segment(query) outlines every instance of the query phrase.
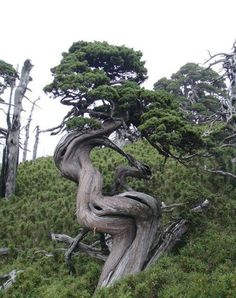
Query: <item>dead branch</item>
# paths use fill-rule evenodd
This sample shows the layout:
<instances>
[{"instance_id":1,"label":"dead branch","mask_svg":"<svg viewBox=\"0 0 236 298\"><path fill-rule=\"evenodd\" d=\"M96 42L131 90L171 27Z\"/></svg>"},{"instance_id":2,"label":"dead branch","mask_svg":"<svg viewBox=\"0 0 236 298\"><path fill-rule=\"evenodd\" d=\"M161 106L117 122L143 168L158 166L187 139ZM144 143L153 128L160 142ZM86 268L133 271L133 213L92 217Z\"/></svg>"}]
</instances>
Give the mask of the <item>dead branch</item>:
<instances>
[{"instance_id":1,"label":"dead branch","mask_svg":"<svg viewBox=\"0 0 236 298\"><path fill-rule=\"evenodd\" d=\"M76 236L66 252L65 253L65 260L69 268L69 271L71 274L75 274L75 269L72 263L72 259L71 258L73 253L76 249L78 245L81 241L87 234L89 231L89 229L85 228L83 229L81 229L80 233Z\"/></svg>"},{"instance_id":2,"label":"dead branch","mask_svg":"<svg viewBox=\"0 0 236 298\"><path fill-rule=\"evenodd\" d=\"M189 227L189 221L185 219L179 219L169 225L161 234L159 238L157 239L157 243L154 247L152 251L151 256L147 263L145 270L148 268L154 263L165 253L167 253L171 251L176 245L180 240L182 236L186 233ZM210 201L206 200L199 205L191 209L190 212L194 212L197 213L201 212L209 206L209 202Z\"/></svg>"},{"instance_id":3,"label":"dead branch","mask_svg":"<svg viewBox=\"0 0 236 298\"><path fill-rule=\"evenodd\" d=\"M25 127L25 138L23 152L23 161L26 161L28 149L29 133L31 123L32 119L32 115L35 107L36 105L37 107L36 102L40 100L40 97L38 97L32 104L31 110L29 116L27 123Z\"/></svg>"},{"instance_id":4,"label":"dead branch","mask_svg":"<svg viewBox=\"0 0 236 298\"><path fill-rule=\"evenodd\" d=\"M34 255L39 254L41 254L47 257L53 257L53 254L51 253L46 252L48 251L42 250L38 250L34 252Z\"/></svg>"},{"instance_id":5,"label":"dead branch","mask_svg":"<svg viewBox=\"0 0 236 298\"><path fill-rule=\"evenodd\" d=\"M196 213L200 212L204 211L203 210L209 206L209 202L206 198L206 200L201 203L201 204L197 206L192 209L191 208L191 212L198 212Z\"/></svg>"},{"instance_id":6,"label":"dead branch","mask_svg":"<svg viewBox=\"0 0 236 298\"><path fill-rule=\"evenodd\" d=\"M236 179L236 175L232 173L221 170L211 169L204 168L204 171L211 173L218 174L223 176L227 176L232 178L235 179Z\"/></svg>"},{"instance_id":7,"label":"dead branch","mask_svg":"<svg viewBox=\"0 0 236 298\"><path fill-rule=\"evenodd\" d=\"M10 251L9 248L0 248L0 256L7 255L8 255Z\"/></svg>"},{"instance_id":8,"label":"dead branch","mask_svg":"<svg viewBox=\"0 0 236 298\"><path fill-rule=\"evenodd\" d=\"M9 288L16 282L16 278L19 273L23 272L23 270L13 270L7 274L3 275L0 276L0 280L1 280L5 281L0 286L0 290L4 290Z\"/></svg>"},{"instance_id":9,"label":"dead branch","mask_svg":"<svg viewBox=\"0 0 236 298\"><path fill-rule=\"evenodd\" d=\"M0 127L0 134L2 134L4 136L8 135L7 134L7 129Z\"/></svg>"},{"instance_id":10,"label":"dead branch","mask_svg":"<svg viewBox=\"0 0 236 298\"><path fill-rule=\"evenodd\" d=\"M88 255L93 258L101 260L105 262L107 258L107 255L103 254L101 250L96 249L93 247L83 243L79 242L72 253L75 254L78 252L84 253ZM55 241L62 242L66 243L66 244L71 246L75 240L76 239L64 234L57 234L51 233L51 239Z\"/></svg>"},{"instance_id":11,"label":"dead branch","mask_svg":"<svg viewBox=\"0 0 236 298\"><path fill-rule=\"evenodd\" d=\"M163 201L161 207L163 213L168 213L173 211L177 208L175 207L180 207L186 204L184 203L176 203L169 205L165 205L165 204Z\"/></svg>"},{"instance_id":12,"label":"dead branch","mask_svg":"<svg viewBox=\"0 0 236 298\"><path fill-rule=\"evenodd\" d=\"M25 98L33 105L40 109L41 109L35 102L40 99L34 100L36 101L31 101L25 94L24 97ZM27 90L29 90L28 87Z\"/></svg>"},{"instance_id":13,"label":"dead branch","mask_svg":"<svg viewBox=\"0 0 236 298\"><path fill-rule=\"evenodd\" d=\"M227 138L224 138L223 142L230 140L236 137L236 133L235 133L231 135L226 137Z\"/></svg>"},{"instance_id":14,"label":"dead branch","mask_svg":"<svg viewBox=\"0 0 236 298\"><path fill-rule=\"evenodd\" d=\"M153 251L155 252L149 260L145 268L145 270L151 266L154 263L165 253L166 253L170 252L173 248L179 241L182 236L187 232L188 228L188 221L184 219L181 219L173 223L167 228L164 231L159 238L156 246Z\"/></svg>"}]
</instances>

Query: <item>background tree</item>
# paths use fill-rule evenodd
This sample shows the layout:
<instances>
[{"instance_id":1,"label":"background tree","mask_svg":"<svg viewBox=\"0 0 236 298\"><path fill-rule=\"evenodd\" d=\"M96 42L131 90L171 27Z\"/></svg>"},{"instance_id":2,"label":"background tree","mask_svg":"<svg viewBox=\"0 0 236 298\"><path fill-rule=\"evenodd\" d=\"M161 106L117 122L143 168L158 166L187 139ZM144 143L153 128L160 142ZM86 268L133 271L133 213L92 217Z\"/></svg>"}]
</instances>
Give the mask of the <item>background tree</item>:
<instances>
[{"instance_id":1,"label":"background tree","mask_svg":"<svg viewBox=\"0 0 236 298\"><path fill-rule=\"evenodd\" d=\"M0 95L4 93L5 89L6 89L9 87L11 87L17 77L17 72L13 67L12 65L2 60L0 60ZM1 97L1 103L5 101L2 98Z\"/></svg>"},{"instance_id":2,"label":"background tree","mask_svg":"<svg viewBox=\"0 0 236 298\"><path fill-rule=\"evenodd\" d=\"M218 73L211 69L202 67L195 63L187 63L179 69L176 73L172 74L171 79L163 78L157 81L154 85L154 90L164 90L169 92L175 96L179 100L181 107L186 113L188 116L189 120L199 123L200 122L204 122L215 117L216 119L216 114L219 113L221 99L227 95L227 89L223 78Z\"/></svg>"},{"instance_id":3,"label":"background tree","mask_svg":"<svg viewBox=\"0 0 236 298\"><path fill-rule=\"evenodd\" d=\"M212 142L216 141L216 145L214 147L214 153L217 158L216 161L217 161L214 169L206 169L210 172L230 177L236 179L235 168L235 157L236 135L236 121L235 123L236 116L236 43L234 42L231 52L227 53L219 53L210 57L210 59L205 63L208 64L208 68L212 68L216 65L221 66L222 72L221 77L227 81L228 88L228 92L225 96L221 98L220 103L221 105L220 116L221 114L220 123L215 123L218 125L211 125L208 131L208 134Z\"/></svg>"},{"instance_id":4,"label":"background tree","mask_svg":"<svg viewBox=\"0 0 236 298\"><path fill-rule=\"evenodd\" d=\"M27 89L28 84L31 80L30 73L32 66L30 60L26 60L23 65L20 77L18 86L14 89L14 100L13 105L11 102L14 86L12 86L9 104L9 108L7 114L6 144L4 149L1 178L2 182L1 189L2 196L8 198L14 193L16 180L16 174L18 162L20 134L21 120L22 105L22 101L25 96ZM12 117L10 116L13 109Z\"/></svg>"},{"instance_id":5,"label":"background tree","mask_svg":"<svg viewBox=\"0 0 236 298\"><path fill-rule=\"evenodd\" d=\"M193 63L188 63L181 67L179 71L173 74L170 79L162 78L154 84L154 89L167 91L174 96L178 103L176 109L182 112L182 116L181 120L186 119L191 131L196 131L198 135L198 139L193 138L190 133L187 139L191 148L198 144L196 153L204 153L215 165L215 169L208 169L208 162L205 158L204 165L204 169L216 173L229 176L235 179L234 166L235 161L233 151L235 140L234 118L235 112L234 96L235 92L234 81L234 72L235 62L234 64L235 46L231 54L221 53L213 56L208 60L209 67L201 67L197 64ZM213 70L211 66L221 63L224 73L220 74ZM215 57L221 58L212 62ZM158 131L153 135L158 137ZM229 82L226 84L226 79ZM193 139L193 144L190 143Z\"/></svg>"},{"instance_id":6,"label":"background tree","mask_svg":"<svg viewBox=\"0 0 236 298\"><path fill-rule=\"evenodd\" d=\"M1 96L0 99L0 105L6 106L10 106L11 104L12 92L14 87L15 81L17 77L17 72L13 67L11 64L9 64L2 60L0 60L0 95L3 95L4 91L8 88L10 88L10 98L9 103L4 101L4 100ZM6 127L0 127L0 132L1 138L3 138L5 139L7 131ZM1 107L1 112L4 114L6 114L6 109L2 109ZM8 111L9 113L9 108Z\"/></svg>"}]
</instances>

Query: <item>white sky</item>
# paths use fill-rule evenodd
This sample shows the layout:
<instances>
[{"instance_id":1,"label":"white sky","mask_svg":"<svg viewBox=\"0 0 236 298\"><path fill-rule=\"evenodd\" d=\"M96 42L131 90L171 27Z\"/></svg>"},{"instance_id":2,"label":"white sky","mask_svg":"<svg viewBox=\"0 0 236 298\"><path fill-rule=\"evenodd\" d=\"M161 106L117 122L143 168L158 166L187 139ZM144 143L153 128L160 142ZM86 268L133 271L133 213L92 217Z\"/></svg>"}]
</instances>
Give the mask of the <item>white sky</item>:
<instances>
[{"instance_id":1,"label":"white sky","mask_svg":"<svg viewBox=\"0 0 236 298\"><path fill-rule=\"evenodd\" d=\"M56 100L50 99L42 92L42 88L51 81L50 68L56 65L60 62L62 52L67 51L73 42L80 40L92 41L96 40L105 41L117 45L124 45L142 51L149 77L146 86L152 88L154 82L164 76L169 76L187 62L203 63L208 57L208 50L212 53L229 52L236 37L236 23L235 18L236 0L122 0L116 1L110 0L37 0L1 0L0 5L1 10L0 21L1 34L0 39L0 59L12 64L21 66L25 59L30 58L34 66L32 73L33 81L29 86L33 91L27 95L33 102L39 95L42 99L38 104L42 107L35 112L32 130L38 125L43 129L57 125L66 113L66 107L58 104ZM40 138L39 155L51 155L59 137L50 137L43 133ZM33 147L34 135L31 131L31 151ZM23 112L22 123L27 119L28 114ZM25 102L25 110L29 110L29 104ZM4 115L0 112L1 126Z\"/></svg>"}]
</instances>

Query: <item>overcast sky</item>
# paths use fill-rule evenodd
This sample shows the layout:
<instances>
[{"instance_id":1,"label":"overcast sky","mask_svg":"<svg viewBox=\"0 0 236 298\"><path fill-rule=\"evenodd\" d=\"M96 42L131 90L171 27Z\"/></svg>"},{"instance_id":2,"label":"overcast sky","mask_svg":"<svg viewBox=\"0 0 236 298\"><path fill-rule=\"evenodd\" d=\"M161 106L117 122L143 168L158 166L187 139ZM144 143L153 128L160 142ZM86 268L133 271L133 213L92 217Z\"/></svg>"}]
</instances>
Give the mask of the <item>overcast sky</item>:
<instances>
[{"instance_id":1,"label":"overcast sky","mask_svg":"<svg viewBox=\"0 0 236 298\"><path fill-rule=\"evenodd\" d=\"M148 72L149 78L146 84L147 88L152 88L154 82L164 76L169 76L187 62L203 63L208 57L208 50L213 54L219 52L229 52L236 37L236 23L235 18L236 0L121 0L117 1L109 0L40 0L1 0L1 10L0 23L1 27L0 48L0 59L12 64L21 66L25 59L30 58L34 66L32 73L33 81L29 86L33 91L27 95L32 100L41 97L39 104L42 108L35 111L34 120L32 124L32 131L37 124L43 129L57 125L66 113L66 107L56 104L57 100L50 99L42 92L42 88L51 81L50 68L56 65L60 62L62 52L67 51L73 42L80 40L92 41L96 40L105 41L117 45L124 45L142 51ZM40 135L39 155L51 155L59 138ZM4 114L0 113L0 126L3 126ZM22 116L23 123L27 118L25 111ZM33 132L31 132L31 151L33 143ZM29 110L29 104L25 102L25 110Z\"/></svg>"}]
</instances>

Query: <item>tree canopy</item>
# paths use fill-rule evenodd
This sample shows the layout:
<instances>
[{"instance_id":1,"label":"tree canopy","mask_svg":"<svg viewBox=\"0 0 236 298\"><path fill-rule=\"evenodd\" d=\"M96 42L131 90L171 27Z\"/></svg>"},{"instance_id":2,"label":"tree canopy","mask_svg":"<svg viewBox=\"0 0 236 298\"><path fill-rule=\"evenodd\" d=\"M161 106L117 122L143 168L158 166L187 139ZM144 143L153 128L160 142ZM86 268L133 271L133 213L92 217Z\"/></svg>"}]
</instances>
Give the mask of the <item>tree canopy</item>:
<instances>
[{"instance_id":1,"label":"tree canopy","mask_svg":"<svg viewBox=\"0 0 236 298\"><path fill-rule=\"evenodd\" d=\"M51 69L54 78L52 83L46 86L44 90L54 96L60 98L62 104L73 106L71 115L76 116L83 116L87 113L92 117L102 119L115 116L125 118L130 123L132 117L138 112L139 104L136 99L136 94L141 83L145 82L147 71L142 60L142 53L123 46L116 46L110 45L106 42L88 42L80 41L73 44L70 48L68 52L62 54L63 57L59 65Z\"/></svg>"},{"instance_id":2,"label":"tree canopy","mask_svg":"<svg viewBox=\"0 0 236 298\"><path fill-rule=\"evenodd\" d=\"M65 127L69 130L83 130L91 128L99 128L104 120L118 118L122 120L122 124L116 131L124 130L129 132L124 135L130 137L138 132L140 136L146 138L151 145L161 154L166 157L173 157L183 162L190 158L206 152L217 157L222 140L230 136L232 130L224 120L224 103L228 95L225 79L209 67L203 67L195 63L188 63L182 66L177 72L172 74L171 79L163 78L154 83L154 90L148 90L141 86L147 77L147 73L141 52L122 46L111 45L106 42L90 42L80 41L74 43L67 52L62 53L62 59L59 65L51 69L53 77L52 83L46 86L44 90L60 100L62 104L73 106L71 110L63 119L62 124L58 126L59 130Z\"/></svg>"},{"instance_id":3,"label":"tree canopy","mask_svg":"<svg viewBox=\"0 0 236 298\"><path fill-rule=\"evenodd\" d=\"M195 63L187 63L180 68L176 73L173 73L170 79L162 78L154 84L154 90L165 90L169 92L179 99L182 109L184 109L187 114L188 111L188 116L189 120L197 122L202 122L214 115L219 111L221 105L219 100L227 95L227 91L225 83L223 78L216 72L210 68L205 68Z\"/></svg>"},{"instance_id":4,"label":"tree canopy","mask_svg":"<svg viewBox=\"0 0 236 298\"><path fill-rule=\"evenodd\" d=\"M147 71L145 67L141 52L122 46L114 46L104 42L88 42L80 41L75 43L69 48L68 52L62 54L63 57L59 65L51 69L53 77L53 82L44 88L45 91L60 99L62 104L71 105L72 109L66 116L61 126L66 125L70 130L74 127L81 129L92 127L99 127L99 122L103 121L110 118L121 118L123 123L122 128L125 129L131 128L139 130L142 136L146 138L160 153L167 157L173 155L169 152L173 149L180 150L181 155L187 152L192 154L196 148L202 145L200 138L199 132L186 122L183 117L183 113L178 109L178 103L176 99L176 94L168 90L148 90L141 86L147 77Z\"/></svg>"},{"instance_id":5,"label":"tree canopy","mask_svg":"<svg viewBox=\"0 0 236 298\"><path fill-rule=\"evenodd\" d=\"M0 94L2 94L7 87L11 86L12 82L14 82L17 76L17 72L12 65L2 60L0 60Z\"/></svg>"}]
</instances>

